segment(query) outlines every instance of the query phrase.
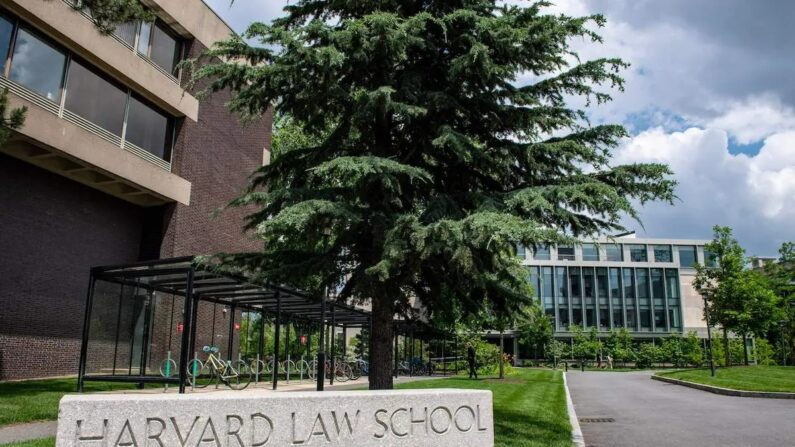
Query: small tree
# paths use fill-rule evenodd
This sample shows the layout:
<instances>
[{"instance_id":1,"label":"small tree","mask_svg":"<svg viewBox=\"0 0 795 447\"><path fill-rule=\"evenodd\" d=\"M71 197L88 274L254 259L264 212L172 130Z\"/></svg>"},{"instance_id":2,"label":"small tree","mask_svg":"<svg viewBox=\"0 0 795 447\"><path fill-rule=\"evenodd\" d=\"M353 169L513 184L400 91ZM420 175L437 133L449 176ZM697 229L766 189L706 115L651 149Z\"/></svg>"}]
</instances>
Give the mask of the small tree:
<instances>
[{"instance_id":1,"label":"small tree","mask_svg":"<svg viewBox=\"0 0 795 447\"><path fill-rule=\"evenodd\" d=\"M556 340L551 340L546 346L545 351L547 358L552 362L555 367L557 367L557 363L559 359L564 358L569 354L569 344Z\"/></svg>"},{"instance_id":2,"label":"small tree","mask_svg":"<svg viewBox=\"0 0 795 447\"><path fill-rule=\"evenodd\" d=\"M517 328L519 332L520 340L524 345L533 349L534 359L538 359L538 353L551 343L554 335L554 326L551 320L540 306L536 304L525 309L523 317L519 322Z\"/></svg>"},{"instance_id":3,"label":"small tree","mask_svg":"<svg viewBox=\"0 0 795 447\"><path fill-rule=\"evenodd\" d=\"M634 351L632 343L632 338L630 332L625 328L621 328L619 329L611 329L610 333L607 339L605 340L604 345L609 355L613 358L615 362L621 362L624 366L627 361L634 361Z\"/></svg>"},{"instance_id":4,"label":"small tree","mask_svg":"<svg viewBox=\"0 0 795 447\"><path fill-rule=\"evenodd\" d=\"M573 357L579 360L582 366L587 359L595 359L603 347L598 338L598 333L595 327L591 327L587 333L581 326L573 325L569 328L574 337L574 341L572 349L572 353Z\"/></svg>"},{"instance_id":5,"label":"small tree","mask_svg":"<svg viewBox=\"0 0 795 447\"><path fill-rule=\"evenodd\" d=\"M742 305L741 298L735 290L743 271L745 262L744 250L733 236L731 228L717 225L713 227L713 240L705 245L705 250L712 254L717 262L717 267L707 265L695 264L696 272L697 272L693 285L706 300L711 324L718 323L722 327L725 351L725 365L731 365L731 356L728 347L728 333L736 324L735 316Z\"/></svg>"}]
</instances>

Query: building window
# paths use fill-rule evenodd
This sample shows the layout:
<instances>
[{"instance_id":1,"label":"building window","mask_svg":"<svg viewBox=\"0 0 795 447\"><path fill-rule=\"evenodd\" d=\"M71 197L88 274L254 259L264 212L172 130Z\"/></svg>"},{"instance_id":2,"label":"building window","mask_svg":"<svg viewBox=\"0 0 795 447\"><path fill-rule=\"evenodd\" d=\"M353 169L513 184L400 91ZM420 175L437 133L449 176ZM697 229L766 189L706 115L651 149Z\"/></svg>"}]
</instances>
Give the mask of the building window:
<instances>
[{"instance_id":1,"label":"building window","mask_svg":"<svg viewBox=\"0 0 795 447\"><path fill-rule=\"evenodd\" d=\"M148 58L166 71L172 74L176 74L176 67L180 60L181 56L181 42L162 22L158 21L154 23L150 22L141 22L139 27L137 52ZM127 41L127 36L121 39Z\"/></svg>"},{"instance_id":2,"label":"building window","mask_svg":"<svg viewBox=\"0 0 795 447\"><path fill-rule=\"evenodd\" d=\"M572 315L571 324L581 326L583 325L582 310L582 293L580 271L579 267L573 267L569 269L569 279L571 290L570 300L572 309Z\"/></svg>"},{"instance_id":3,"label":"building window","mask_svg":"<svg viewBox=\"0 0 795 447\"><path fill-rule=\"evenodd\" d=\"M673 261L671 246L669 245L657 245L653 247L654 261L660 263L669 263Z\"/></svg>"},{"instance_id":4,"label":"building window","mask_svg":"<svg viewBox=\"0 0 795 447\"><path fill-rule=\"evenodd\" d=\"M554 307L554 297L553 274L553 267L542 267L543 296L544 309L546 315L551 317L554 319L555 314Z\"/></svg>"},{"instance_id":5,"label":"building window","mask_svg":"<svg viewBox=\"0 0 795 447\"><path fill-rule=\"evenodd\" d=\"M638 298L641 330L647 331L651 329L651 308L649 284L649 275L647 269L636 269L637 285L637 294Z\"/></svg>"},{"instance_id":6,"label":"building window","mask_svg":"<svg viewBox=\"0 0 795 447\"><path fill-rule=\"evenodd\" d=\"M665 310L665 302L666 298L665 293L665 286L664 282L663 269L651 269L651 282L652 296L654 311L655 331L663 332L667 330Z\"/></svg>"},{"instance_id":7,"label":"building window","mask_svg":"<svg viewBox=\"0 0 795 447\"><path fill-rule=\"evenodd\" d=\"M571 261L575 260L575 252L574 247L570 246L563 246L558 248L558 260L571 260Z\"/></svg>"},{"instance_id":8,"label":"building window","mask_svg":"<svg viewBox=\"0 0 795 447\"><path fill-rule=\"evenodd\" d=\"M623 268L623 277L624 297L626 308L626 327L632 330L637 330L637 314L635 284L633 269L629 268Z\"/></svg>"},{"instance_id":9,"label":"building window","mask_svg":"<svg viewBox=\"0 0 795 447\"><path fill-rule=\"evenodd\" d=\"M535 250L533 255L533 259L538 260L550 260L551 258L549 246L538 246Z\"/></svg>"},{"instance_id":10,"label":"building window","mask_svg":"<svg viewBox=\"0 0 795 447\"><path fill-rule=\"evenodd\" d=\"M57 49L52 45L37 37L25 28L20 28L17 34L10 72L10 79L38 93L51 101L56 102L60 101L64 70L67 58L65 53Z\"/></svg>"},{"instance_id":11,"label":"building window","mask_svg":"<svg viewBox=\"0 0 795 447\"><path fill-rule=\"evenodd\" d=\"M590 243L588 244L582 244L582 261L599 261L599 252L596 244Z\"/></svg>"},{"instance_id":12,"label":"building window","mask_svg":"<svg viewBox=\"0 0 795 447\"><path fill-rule=\"evenodd\" d=\"M622 246L618 244L607 244L605 246L606 256L606 260L612 262L623 262L623 253Z\"/></svg>"},{"instance_id":13,"label":"building window","mask_svg":"<svg viewBox=\"0 0 795 447\"><path fill-rule=\"evenodd\" d=\"M568 279L566 269L565 267L556 267L556 285L558 300L558 318L559 328L566 330L569 326L569 314L568 291Z\"/></svg>"},{"instance_id":14,"label":"building window","mask_svg":"<svg viewBox=\"0 0 795 447\"><path fill-rule=\"evenodd\" d=\"M693 268L697 262L697 252L695 246L679 246L678 249L679 259L679 263L680 267L687 268Z\"/></svg>"},{"instance_id":15,"label":"building window","mask_svg":"<svg viewBox=\"0 0 795 447\"><path fill-rule=\"evenodd\" d=\"M133 95L129 100L128 118L125 139L139 147L167 161L170 159L170 151L172 136L172 124L170 118L144 103Z\"/></svg>"},{"instance_id":16,"label":"building window","mask_svg":"<svg viewBox=\"0 0 795 447\"><path fill-rule=\"evenodd\" d=\"M128 93L94 72L79 62L72 60L69 66L68 72L65 105L66 109L94 123L118 136L122 135L124 117Z\"/></svg>"},{"instance_id":17,"label":"building window","mask_svg":"<svg viewBox=\"0 0 795 447\"><path fill-rule=\"evenodd\" d=\"M671 329L682 329L680 317L680 304L679 281L678 273L676 269L666 269L665 272L666 284L666 288L668 304L669 320Z\"/></svg>"},{"instance_id":18,"label":"building window","mask_svg":"<svg viewBox=\"0 0 795 447\"><path fill-rule=\"evenodd\" d=\"M645 245L629 245L630 259L633 262L648 262L647 254L647 250Z\"/></svg>"},{"instance_id":19,"label":"building window","mask_svg":"<svg viewBox=\"0 0 795 447\"><path fill-rule=\"evenodd\" d=\"M519 257L521 259L526 259L526 250L524 246L522 245L517 245L517 257Z\"/></svg>"},{"instance_id":20,"label":"building window","mask_svg":"<svg viewBox=\"0 0 795 447\"><path fill-rule=\"evenodd\" d=\"M608 273L607 269L603 267L596 268L597 290L597 296L599 315L598 317L600 330L606 330L610 328L609 297L609 292Z\"/></svg>"},{"instance_id":21,"label":"building window","mask_svg":"<svg viewBox=\"0 0 795 447\"><path fill-rule=\"evenodd\" d=\"M594 270L591 266L582 268L583 280L583 292L585 312L585 317L583 325L588 326L597 326L596 316L595 295L595 279Z\"/></svg>"},{"instance_id":22,"label":"building window","mask_svg":"<svg viewBox=\"0 0 795 447\"><path fill-rule=\"evenodd\" d=\"M114 34L118 38L126 43L131 47L134 47L139 24L139 22L128 22L115 25Z\"/></svg>"},{"instance_id":23,"label":"building window","mask_svg":"<svg viewBox=\"0 0 795 447\"><path fill-rule=\"evenodd\" d=\"M5 74L5 70L7 63L14 27L14 23L1 16L0 17L0 73Z\"/></svg>"},{"instance_id":24,"label":"building window","mask_svg":"<svg viewBox=\"0 0 795 447\"><path fill-rule=\"evenodd\" d=\"M624 327L623 308L620 278L621 280L621 268L611 267L609 271L610 292L613 312L613 327L618 327L616 328Z\"/></svg>"},{"instance_id":25,"label":"building window","mask_svg":"<svg viewBox=\"0 0 795 447\"><path fill-rule=\"evenodd\" d=\"M539 268L534 266L535 267L530 267L529 281L533 289L533 294L535 298L539 298L541 290L540 287Z\"/></svg>"}]
</instances>

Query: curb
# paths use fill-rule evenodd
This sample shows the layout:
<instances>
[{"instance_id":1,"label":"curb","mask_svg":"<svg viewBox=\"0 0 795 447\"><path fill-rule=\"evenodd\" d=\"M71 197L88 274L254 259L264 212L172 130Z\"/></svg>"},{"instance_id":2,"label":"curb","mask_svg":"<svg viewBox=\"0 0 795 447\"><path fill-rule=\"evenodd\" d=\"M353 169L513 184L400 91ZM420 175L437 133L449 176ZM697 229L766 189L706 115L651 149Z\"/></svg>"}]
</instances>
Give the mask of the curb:
<instances>
[{"instance_id":1,"label":"curb","mask_svg":"<svg viewBox=\"0 0 795 447\"><path fill-rule=\"evenodd\" d=\"M567 373L563 371L563 378L566 397L566 401L570 424L572 428L571 434L572 442L576 447L585 447L585 442L573 403L567 382Z\"/></svg>"},{"instance_id":2,"label":"curb","mask_svg":"<svg viewBox=\"0 0 795 447\"><path fill-rule=\"evenodd\" d=\"M756 398L787 399L795 399L795 393L781 392L746 391L737 390L712 386L656 375L652 375L650 379L659 381L683 386L721 395L737 397Z\"/></svg>"}]
</instances>

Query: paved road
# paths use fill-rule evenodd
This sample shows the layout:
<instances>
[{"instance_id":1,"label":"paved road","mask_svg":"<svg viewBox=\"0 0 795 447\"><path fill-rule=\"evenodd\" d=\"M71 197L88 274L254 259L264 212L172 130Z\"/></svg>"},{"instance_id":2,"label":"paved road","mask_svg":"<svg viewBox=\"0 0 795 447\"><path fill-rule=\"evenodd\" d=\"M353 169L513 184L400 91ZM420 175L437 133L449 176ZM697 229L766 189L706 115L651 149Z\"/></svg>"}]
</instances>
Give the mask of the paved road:
<instances>
[{"instance_id":1,"label":"paved road","mask_svg":"<svg viewBox=\"0 0 795 447\"><path fill-rule=\"evenodd\" d=\"M795 400L748 398L723 396L676 385L651 380L648 372L615 373L609 372L569 372L567 378L578 418L614 418L614 423L580 423L587 447L709 447L713 446L728 447L768 447L795 446Z\"/></svg>"}]
</instances>

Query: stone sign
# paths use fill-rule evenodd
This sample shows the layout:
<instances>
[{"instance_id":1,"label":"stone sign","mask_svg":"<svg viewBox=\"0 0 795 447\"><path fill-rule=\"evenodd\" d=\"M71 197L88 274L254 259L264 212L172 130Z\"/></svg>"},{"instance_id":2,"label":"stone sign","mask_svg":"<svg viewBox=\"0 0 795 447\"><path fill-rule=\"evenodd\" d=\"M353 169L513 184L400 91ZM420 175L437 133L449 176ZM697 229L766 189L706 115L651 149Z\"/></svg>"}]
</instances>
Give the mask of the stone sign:
<instances>
[{"instance_id":1,"label":"stone sign","mask_svg":"<svg viewBox=\"0 0 795 447\"><path fill-rule=\"evenodd\" d=\"M268 393L264 392L224 392L184 395L154 395L144 394L110 395L68 395L60 401L56 446L115 447L187 447L354 446L419 446L492 447L494 439L491 391L440 389L436 390Z\"/></svg>"}]
</instances>

